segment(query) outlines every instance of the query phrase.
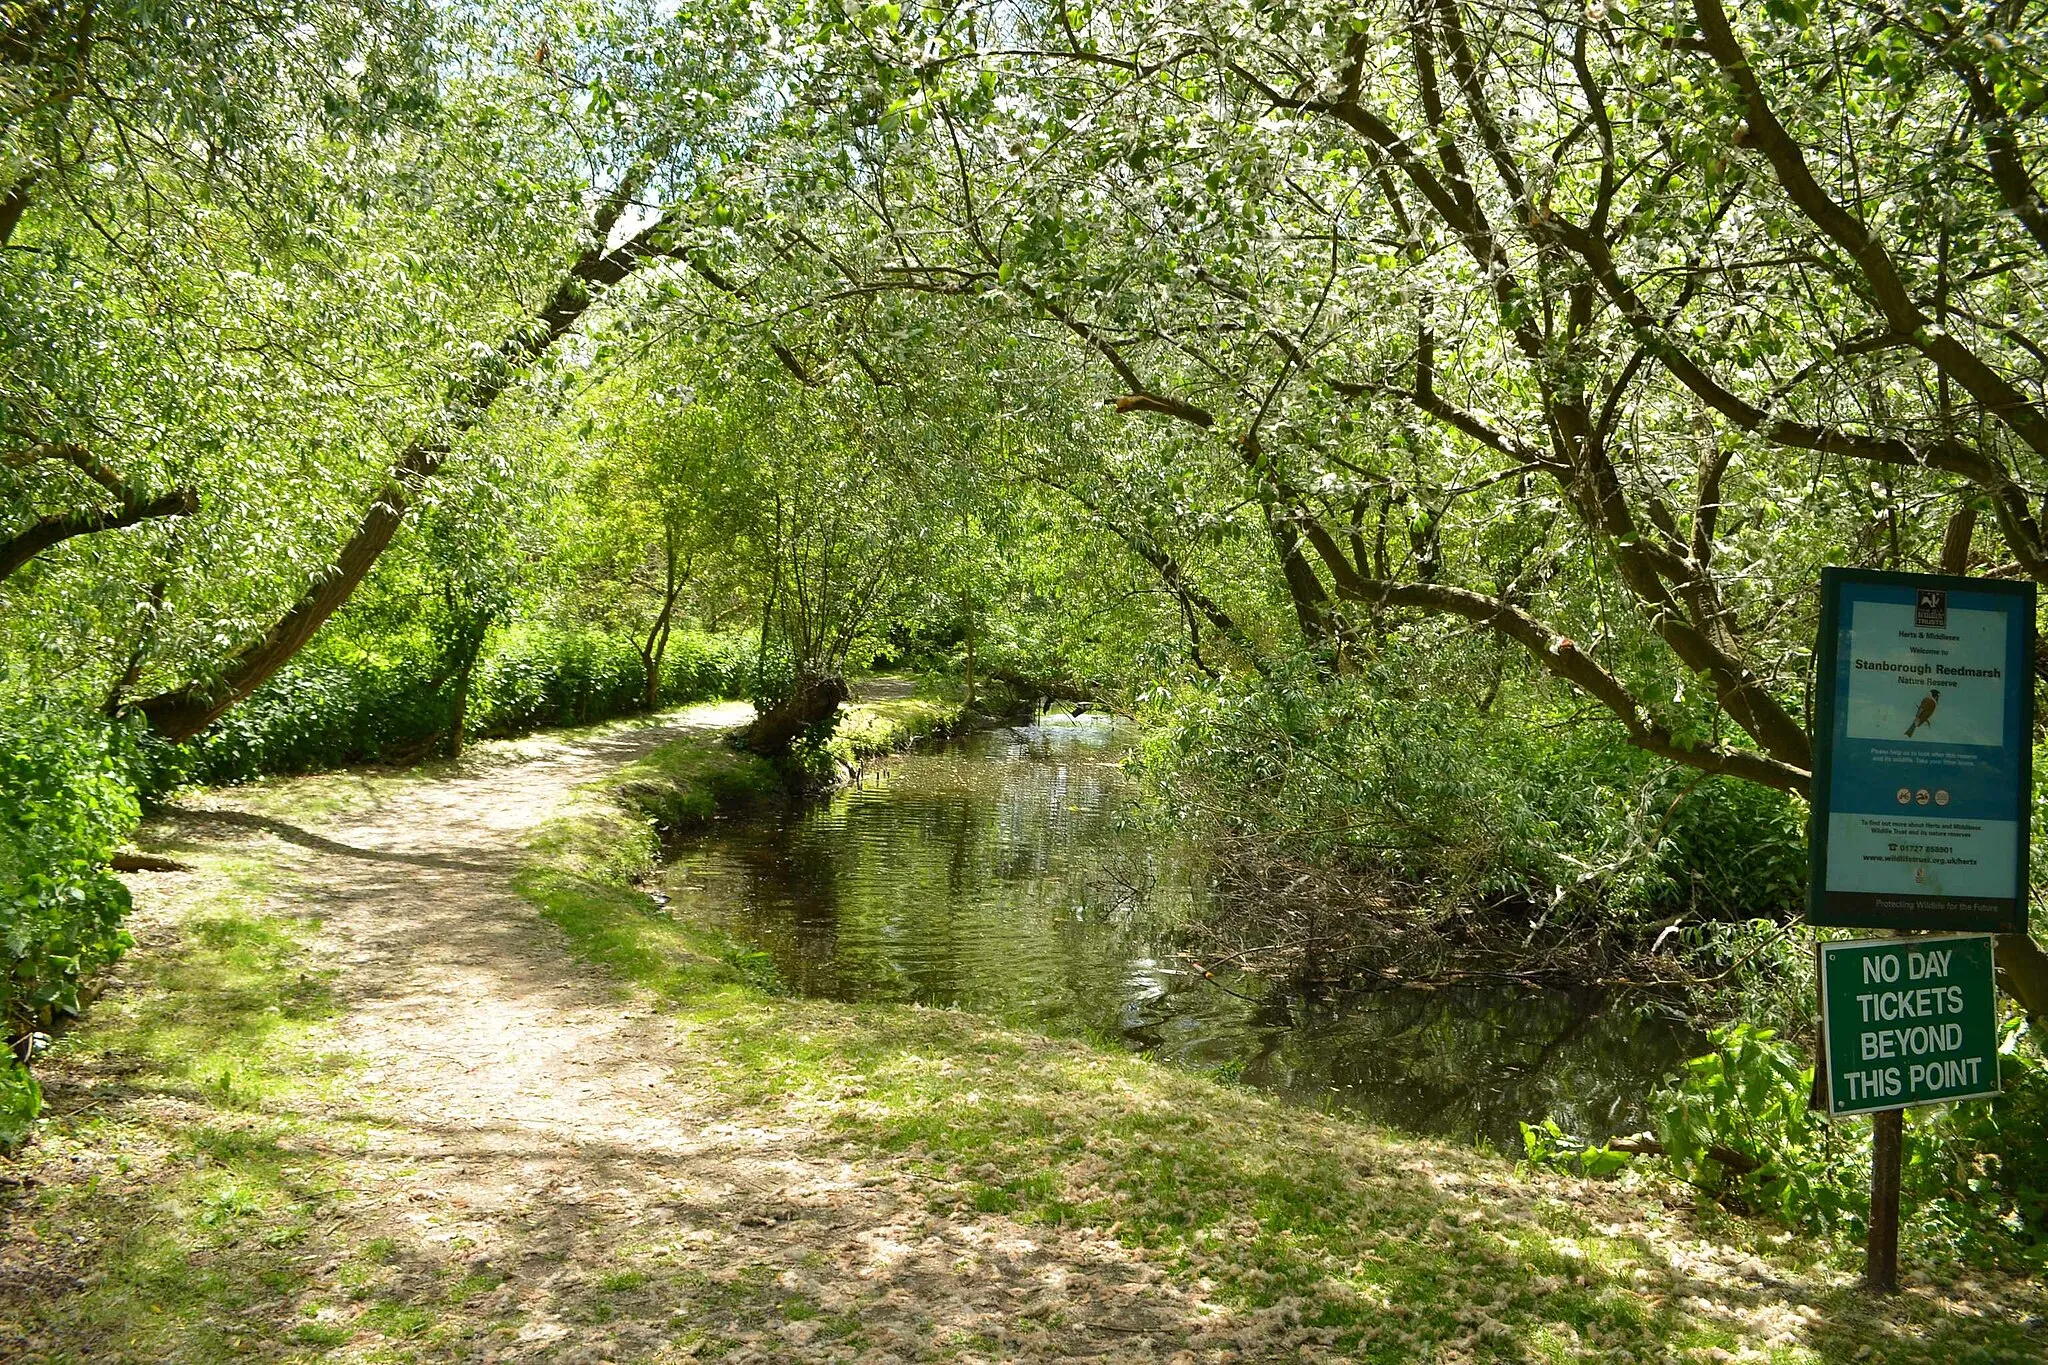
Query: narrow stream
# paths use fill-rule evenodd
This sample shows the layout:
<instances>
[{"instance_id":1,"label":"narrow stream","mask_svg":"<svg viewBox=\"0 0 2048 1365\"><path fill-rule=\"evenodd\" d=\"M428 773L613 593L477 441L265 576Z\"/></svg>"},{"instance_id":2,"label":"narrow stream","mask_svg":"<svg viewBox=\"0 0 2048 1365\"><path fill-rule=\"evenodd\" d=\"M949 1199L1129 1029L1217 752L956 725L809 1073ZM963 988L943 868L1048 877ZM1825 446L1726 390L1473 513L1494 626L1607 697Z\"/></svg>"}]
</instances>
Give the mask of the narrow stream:
<instances>
[{"instance_id":1,"label":"narrow stream","mask_svg":"<svg viewBox=\"0 0 2048 1365\"><path fill-rule=\"evenodd\" d=\"M878 780L818 804L716 826L682 845L667 873L667 890L769 955L796 992L836 999L905 1001L967 1009L1056 1033L1109 1035L1173 1063L1217 1071L1299 1101L1348 1109L1392 1126L1519 1150L1518 1120L1554 1115L1568 1130L1596 1138L1643 1127L1642 1097L1701 1041L1685 1022L1599 995L1492 988L1381 991L1314 1001L1259 977L1231 977L1232 994L1187 972L1172 948L1173 932L1199 897L1167 850L1122 820L1121 729L1099 719L1052 715L1039 725L996 729L903 756Z\"/></svg>"}]
</instances>

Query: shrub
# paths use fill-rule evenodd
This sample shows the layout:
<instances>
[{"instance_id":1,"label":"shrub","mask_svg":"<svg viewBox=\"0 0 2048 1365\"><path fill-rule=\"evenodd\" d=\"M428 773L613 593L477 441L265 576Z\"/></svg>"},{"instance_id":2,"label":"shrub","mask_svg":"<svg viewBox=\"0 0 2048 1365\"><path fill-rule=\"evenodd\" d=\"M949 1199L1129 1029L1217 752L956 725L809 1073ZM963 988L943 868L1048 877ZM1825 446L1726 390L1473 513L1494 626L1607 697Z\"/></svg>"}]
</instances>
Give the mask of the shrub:
<instances>
[{"instance_id":1,"label":"shrub","mask_svg":"<svg viewBox=\"0 0 2048 1365\"><path fill-rule=\"evenodd\" d=\"M447 702L435 685L432 661L423 654L373 655L346 649L302 656L225 715L192 743L181 777L217 785L245 781L267 774L312 771L377 757L392 748L420 744L446 725Z\"/></svg>"},{"instance_id":2,"label":"shrub","mask_svg":"<svg viewBox=\"0 0 2048 1365\"><path fill-rule=\"evenodd\" d=\"M28 1070L12 1053L0 1054L0 1154L12 1154L27 1141L32 1132L34 1119L40 1111L41 1095L40 1087Z\"/></svg>"},{"instance_id":3,"label":"shrub","mask_svg":"<svg viewBox=\"0 0 2048 1365\"><path fill-rule=\"evenodd\" d=\"M1806 1107L1813 1074L1800 1048L1744 1023L1713 1033L1714 1051L1693 1060L1650 1100L1657 1133L1673 1172L1715 1197L1733 1200L1795 1227L1861 1237L1866 1224L1871 1132L1868 1119L1830 1119ZM2038 1137L2048 1123L2048 1071L2017 1018L2009 1024L2001 1045L2002 1094L1993 1099L1911 1110L1904 1128L1902 1215L1905 1245L1949 1259L2037 1268L2048 1245L2048 1152Z\"/></svg>"},{"instance_id":4,"label":"shrub","mask_svg":"<svg viewBox=\"0 0 2048 1365\"><path fill-rule=\"evenodd\" d=\"M755 640L743 635L706 635L690 633L673 636L667 650L661 696L664 703L679 704L721 698L742 698L751 694L757 669Z\"/></svg>"},{"instance_id":5,"label":"shrub","mask_svg":"<svg viewBox=\"0 0 2048 1365\"><path fill-rule=\"evenodd\" d=\"M1857 1200L1857 1171L1867 1169L1867 1141L1860 1145L1807 1105L1814 1075L1801 1050L1777 1037L1772 1030L1739 1024L1712 1033L1713 1051L1689 1061L1673 1083L1653 1093L1651 1107L1657 1135L1673 1168L1681 1177L1711 1193L1737 1196L1742 1202L1793 1225L1817 1229L1861 1226L1863 1211Z\"/></svg>"},{"instance_id":6,"label":"shrub","mask_svg":"<svg viewBox=\"0 0 2048 1365\"><path fill-rule=\"evenodd\" d=\"M1439 907L1509 900L1558 908L1553 923L1591 912L1645 924L1677 915L1706 919L1791 918L1801 906L1806 866L1803 807L1783 793L1679 769L1619 742L1613 726L1583 723L1552 687L1510 677L1484 713L1427 677L1450 666L1481 672L1479 660L1448 659L1394 642L1360 675L1333 679L1302 660L1274 669L1270 677L1170 697L1138 763L1184 823L1237 854L1301 868L1375 870Z\"/></svg>"},{"instance_id":7,"label":"shrub","mask_svg":"<svg viewBox=\"0 0 2048 1365\"><path fill-rule=\"evenodd\" d=\"M1646 835L1653 856L1641 865L1642 875L1622 892L1656 915L1686 912L1696 919L1726 922L1761 919L1783 922L1797 914L1803 905L1808 871L1805 805L1789 794L1731 778L1706 778L1684 770L1671 770L1648 794L1654 823Z\"/></svg>"},{"instance_id":8,"label":"shrub","mask_svg":"<svg viewBox=\"0 0 2048 1365\"><path fill-rule=\"evenodd\" d=\"M476 733L494 736L515 735L542 727L587 724L640 710L644 700L644 666L633 641L595 632L527 630L502 641L480 665L474 702ZM659 696L663 705L746 695L752 684L755 650L745 637L679 633L671 638L664 660Z\"/></svg>"},{"instance_id":9,"label":"shrub","mask_svg":"<svg viewBox=\"0 0 2048 1365\"><path fill-rule=\"evenodd\" d=\"M508 736L546 727L586 724L639 710L644 696L644 668L633 644L624 639L591 632L558 632L530 629L511 633L479 665L474 697L474 731L481 736Z\"/></svg>"},{"instance_id":10,"label":"shrub","mask_svg":"<svg viewBox=\"0 0 2048 1365\"><path fill-rule=\"evenodd\" d=\"M313 771L415 753L447 729L453 696L426 637L397 636L374 651L359 648L344 637L318 642L188 745L172 746L141 740L132 773L145 800L155 801L184 783L231 784L268 774ZM531 628L507 633L478 663L471 688L467 728L472 735L503 738L546 727L595 723L642 709L644 668L632 641L601 634ZM682 633L671 639L660 698L666 705L747 693L755 672L753 646L745 638Z\"/></svg>"},{"instance_id":11,"label":"shrub","mask_svg":"<svg viewBox=\"0 0 2048 1365\"><path fill-rule=\"evenodd\" d=\"M2048 1070L2024 1023L2014 1018L2002 1039L2000 1066L2003 1091L1996 1099L1975 1101L1918 1113L1908 1127L1902 1183L1908 1225L1920 1242L1939 1244L1952 1259L1997 1263L2020 1259L2036 1270L2048 1252L2048 1144L2041 1140L2048 1127Z\"/></svg>"},{"instance_id":12,"label":"shrub","mask_svg":"<svg viewBox=\"0 0 2048 1365\"><path fill-rule=\"evenodd\" d=\"M92 973L114 961L131 941L121 924L131 905L126 889L107 865L112 852L134 827L139 814L122 736L104 721L25 706L0 710L0 969L0 1019L11 1042L48 1026L56 1014L77 1012L80 986ZM21 1104L21 1087L8 1080L0 1111Z\"/></svg>"}]
</instances>

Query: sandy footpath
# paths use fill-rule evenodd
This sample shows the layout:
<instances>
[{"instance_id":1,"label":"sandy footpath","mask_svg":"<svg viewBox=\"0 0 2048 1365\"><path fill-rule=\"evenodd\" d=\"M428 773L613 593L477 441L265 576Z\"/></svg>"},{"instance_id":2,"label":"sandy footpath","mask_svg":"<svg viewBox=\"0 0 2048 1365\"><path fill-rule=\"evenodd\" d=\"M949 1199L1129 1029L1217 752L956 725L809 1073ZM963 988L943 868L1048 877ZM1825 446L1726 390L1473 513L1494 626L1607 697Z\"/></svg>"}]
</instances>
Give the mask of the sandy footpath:
<instances>
[{"instance_id":1,"label":"sandy footpath","mask_svg":"<svg viewBox=\"0 0 2048 1365\"><path fill-rule=\"evenodd\" d=\"M904 1169L862 1162L788 1115L730 1113L674 1025L611 980L570 958L560 934L511 888L527 833L555 814L570 789L690 729L742 723L749 708L731 704L695 707L650 726L485 746L441 777L404 781L322 817L269 815L317 777L246 794L210 792L164 817L174 842L262 856L280 870L277 910L321 920L313 950L332 968L343 1011L331 1033L363 1065L350 1119L369 1121L369 1150L342 1154L351 1195L323 1240L332 1247L390 1239L399 1280L474 1275L503 1282L460 1306L476 1335L446 1353L458 1358L579 1361L684 1358L702 1353L729 1359L1170 1358L1206 1315L1103 1236L1023 1226L997 1215L929 1212ZM204 892L204 872L137 878L144 921ZM820 1322L759 1309L794 1294L824 1315L857 1314L860 1332L815 1344ZM605 1322L589 1321L599 1288L642 1278L667 1292L604 1295Z\"/></svg>"}]
</instances>

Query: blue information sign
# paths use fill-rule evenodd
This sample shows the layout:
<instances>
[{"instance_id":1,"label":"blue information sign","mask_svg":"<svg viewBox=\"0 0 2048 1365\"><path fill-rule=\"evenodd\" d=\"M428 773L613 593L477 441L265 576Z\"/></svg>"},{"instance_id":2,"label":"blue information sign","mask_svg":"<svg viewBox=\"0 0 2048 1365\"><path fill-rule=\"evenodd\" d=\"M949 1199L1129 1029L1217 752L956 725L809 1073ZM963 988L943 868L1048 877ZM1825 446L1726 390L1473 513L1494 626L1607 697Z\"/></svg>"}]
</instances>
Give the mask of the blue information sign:
<instances>
[{"instance_id":1,"label":"blue information sign","mask_svg":"<svg viewBox=\"0 0 2048 1365\"><path fill-rule=\"evenodd\" d=\"M1815 719L1816 752L1811 824L1810 922L1821 925L2024 933L2030 808L2035 591L2033 583L1831 568L1823 571Z\"/></svg>"}]
</instances>

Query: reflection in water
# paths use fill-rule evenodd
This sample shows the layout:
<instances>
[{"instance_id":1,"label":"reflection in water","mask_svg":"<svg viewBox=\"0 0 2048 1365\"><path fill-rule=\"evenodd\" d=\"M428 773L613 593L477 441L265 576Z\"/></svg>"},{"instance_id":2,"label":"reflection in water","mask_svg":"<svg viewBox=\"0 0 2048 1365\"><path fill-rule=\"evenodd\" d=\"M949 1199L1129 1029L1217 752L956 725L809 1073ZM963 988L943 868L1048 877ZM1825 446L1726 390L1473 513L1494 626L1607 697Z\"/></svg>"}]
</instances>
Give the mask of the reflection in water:
<instances>
[{"instance_id":1,"label":"reflection in water","mask_svg":"<svg viewBox=\"0 0 2048 1365\"><path fill-rule=\"evenodd\" d=\"M1119 732L1106 721L1052 716L1042 725L999 729L903 757L877 782L783 814L719 826L684 845L668 872L668 893L771 954L784 980L800 993L840 999L909 1001L969 1009L1054 1032L1111 1034L1177 1063L1235 1073L1246 1082L1309 1102L1334 1104L1394 1126L1518 1147L1516 1121L1554 1114L1569 1130L1596 1137L1641 1127L1641 1097L1699 1041L1687 1026L1583 995L1486 988L1377 991L1315 1001L1250 976L1227 982L1244 1000L1187 973L1172 949L1173 932L1202 892L1181 875L1171 850L1119 819Z\"/></svg>"}]
</instances>

